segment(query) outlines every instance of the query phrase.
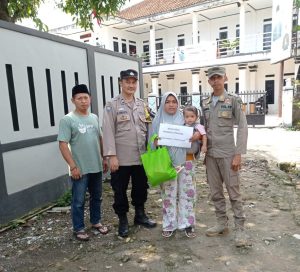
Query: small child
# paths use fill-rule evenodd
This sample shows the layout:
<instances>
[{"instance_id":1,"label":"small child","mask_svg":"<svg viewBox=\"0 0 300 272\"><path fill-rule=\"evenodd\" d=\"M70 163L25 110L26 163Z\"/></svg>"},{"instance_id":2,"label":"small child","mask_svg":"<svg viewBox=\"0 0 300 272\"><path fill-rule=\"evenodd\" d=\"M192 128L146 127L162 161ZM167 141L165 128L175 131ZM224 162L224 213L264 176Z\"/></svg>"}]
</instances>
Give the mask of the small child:
<instances>
[{"instance_id":1,"label":"small child","mask_svg":"<svg viewBox=\"0 0 300 272\"><path fill-rule=\"evenodd\" d=\"M201 152L206 154L207 148L207 140L206 133L204 127L200 124L196 123L198 119L198 111L196 107L192 106L186 106L183 111L184 118L185 122L185 126L194 127L194 133L200 131L201 137L202 147L200 141L192 142L191 148L187 150L186 156L186 160L182 175L180 175L179 179L182 179L180 184L184 184L185 198L185 218L186 216L185 225L185 233L188 238L193 238L196 236L194 231L195 221L195 213L196 191L196 186L195 182L193 178L194 172L194 160L199 157L200 149L201 145Z\"/></svg>"},{"instance_id":2,"label":"small child","mask_svg":"<svg viewBox=\"0 0 300 272\"><path fill-rule=\"evenodd\" d=\"M198 130L201 135L201 141L197 141L193 142L191 148L187 150L187 161L192 161L200 156L200 150L202 154L207 152L207 139L206 132L204 126L196 122L199 118L198 113L198 109L194 106L186 106L183 111L183 113L185 121L185 126L194 127L194 133Z\"/></svg>"}]
</instances>

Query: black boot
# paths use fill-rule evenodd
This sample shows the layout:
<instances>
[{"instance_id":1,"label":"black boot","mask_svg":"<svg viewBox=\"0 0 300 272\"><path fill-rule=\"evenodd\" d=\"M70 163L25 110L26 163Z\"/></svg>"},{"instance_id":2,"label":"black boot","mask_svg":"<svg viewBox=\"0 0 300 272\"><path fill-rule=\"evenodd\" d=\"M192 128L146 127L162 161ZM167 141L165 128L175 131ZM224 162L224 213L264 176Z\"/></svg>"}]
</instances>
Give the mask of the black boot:
<instances>
[{"instance_id":1,"label":"black boot","mask_svg":"<svg viewBox=\"0 0 300 272\"><path fill-rule=\"evenodd\" d=\"M127 215L125 214L123 215L119 215L118 218L119 216L119 220L118 235L121 237L127 237L128 235L128 222Z\"/></svg>"},{"instance_id":2,"label":"black boot","mask_svg":"<svg viewBox=\"0 0 300 272\"><path fill-rule=\"evenodd\" d=\"M139 225L141 225L147 228L154 228L156 226L156 222L155 222L148 218L144 211L144 208L136 208L135 211L134 224Z\"/></svg>"}]
</instances>

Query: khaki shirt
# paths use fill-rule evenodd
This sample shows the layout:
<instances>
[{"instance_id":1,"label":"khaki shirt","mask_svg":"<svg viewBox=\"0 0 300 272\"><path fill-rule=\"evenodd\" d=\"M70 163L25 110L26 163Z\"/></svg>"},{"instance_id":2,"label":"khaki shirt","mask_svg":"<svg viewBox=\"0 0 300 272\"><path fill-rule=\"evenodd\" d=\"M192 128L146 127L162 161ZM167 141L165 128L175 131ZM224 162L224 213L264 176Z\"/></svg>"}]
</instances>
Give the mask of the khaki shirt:
<instances>
[{"instance_id":1,"label":"khaki shirt","mask_svg":"<svg viewBox=\"0 0 300 272\"><path fill-rule=\"evenodd\" d=\"M104 110L102 130L103 130L103 155L106 156L116 155L119 161L119 166L141 165L141 161L140 156L145 152L146 146L146 139L147 131L144 101L136 97L133 102L126 103L122 95L122 93L107 103Z\"/></svg>"},{"instance_id":2,"label":"khaki shirt","mask_svg":"<svg viewBox=\"0 0 300 272\"><path fill-rule=\"evenodd\" d=\"M225 91L219 98L215 106L213 107L212 96L203 101L203 110L205 123L205 127L207 135L207 155L216 158L223 158L232 156L236 154L246 154L248 131L247 122L245 114L241 108L242 101L240 97L228 93ZM236 145L234 138L234 123L238 126L237 132Z\"/></svg>"}]
</instances>

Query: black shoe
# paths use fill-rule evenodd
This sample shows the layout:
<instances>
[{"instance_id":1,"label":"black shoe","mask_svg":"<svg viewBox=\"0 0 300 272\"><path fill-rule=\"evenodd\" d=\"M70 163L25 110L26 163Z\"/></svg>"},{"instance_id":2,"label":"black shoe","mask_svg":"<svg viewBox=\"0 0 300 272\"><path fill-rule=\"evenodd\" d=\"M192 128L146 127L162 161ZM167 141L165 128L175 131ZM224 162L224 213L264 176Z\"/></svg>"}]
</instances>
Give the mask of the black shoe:
<instances>
[{"instance_id":1,"label":"black shoe","mask_svg":"<svg viewBox=\"0 0 300 272\"><path fill-rule=\"evenodd\" d=\"M128 223L127 215L121 215L123 216L119 216L119 220L118 235L121 237L127 237L128 235L129 230Z\"/></svg>"},{"instance_id":2,"label":"black shoe","mask_svg":"<svg viewBox=\"0 0 300 272\"><path fill-rule=\"evenodd\" d=\"M156 222L148 218L145 213L143 209L141 210L136 210L136 212L134 220L134 224L137 225L141 225L147 228L152 228L156 227Z\"/></svg>"}]
</instances>

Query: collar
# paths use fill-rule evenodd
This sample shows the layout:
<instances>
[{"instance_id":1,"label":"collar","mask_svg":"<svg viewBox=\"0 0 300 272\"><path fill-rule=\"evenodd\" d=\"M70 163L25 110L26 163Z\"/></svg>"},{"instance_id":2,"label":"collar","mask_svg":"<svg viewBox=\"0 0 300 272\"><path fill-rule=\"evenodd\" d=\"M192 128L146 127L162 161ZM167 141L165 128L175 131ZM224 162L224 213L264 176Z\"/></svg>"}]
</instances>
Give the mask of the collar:
<instances>
[{"instance_id":1,"label":"collar","mask_svg":"<svg viewBox=\"0 0 300 272\"><path fill-rule=\"evenodd\" d=\"M220 95L218 101L220 101L224 102L225 101L225 97L229 96L228 95L225 89L224 89L223 93ZM210 104L212 101L213 94L212 92L207 102L207 104Z\"/></svg>"},{"instance_id":2,"label":"collar","mask_svg":"<svg viewBox=\"0 0 300 272\"><path fill-rule=\"evenodd\" d=\"M126 104L129 102L127 102L122 94L122 93L119 95L120 99L120 103L122 104ZM133 99L134 103L137 101L133 95Z\"/></svg>"}]
</instances>

